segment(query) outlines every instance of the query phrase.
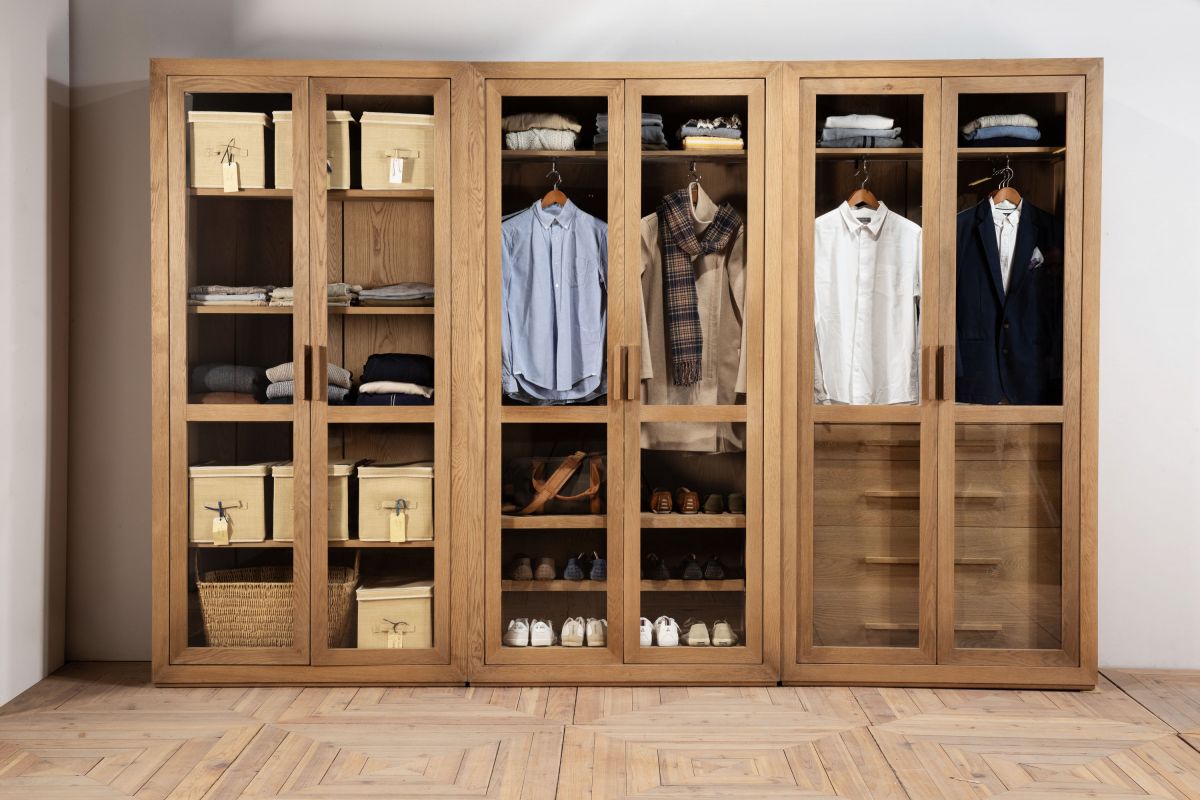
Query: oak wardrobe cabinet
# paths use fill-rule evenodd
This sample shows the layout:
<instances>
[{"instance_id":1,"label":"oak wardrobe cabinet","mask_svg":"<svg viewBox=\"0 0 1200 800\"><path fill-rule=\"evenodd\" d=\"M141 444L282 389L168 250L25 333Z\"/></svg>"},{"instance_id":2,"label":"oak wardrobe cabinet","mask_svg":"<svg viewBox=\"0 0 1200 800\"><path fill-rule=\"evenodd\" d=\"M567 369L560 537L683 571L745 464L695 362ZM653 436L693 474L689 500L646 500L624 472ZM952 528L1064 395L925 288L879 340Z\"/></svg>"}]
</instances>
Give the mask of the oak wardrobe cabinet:
<instances>
[{"instance_id":1,"label":"oak wardrobe cabinet","mask_svg":"<svg viewBox=\"0 0 1200 800\"><path fill-rule=\"evenodd\" d=\"M163 60L151 62L154 505L154 678L162 684L728 684L825 683L1089 687L1095 682L1095 499L1100 101L1099 60L869 62L510 63ZM694 263L702 346L688 351L666 319L686 308L670 297L662 236L678 233L680 207L701 240L710 224L721 234ZM360 386L375 355L395 353L430 367L431 404L342 405L346 370ZM586 452L595 499L528 515L529 486L571 453ZM504 635L512 618L551 619L557 634L568 616L607 620L606 638L595 646L512 646ZM421 508L361 501L372 478L358 466L413 462L434 487ZM639 628L660 616L728 624L728 646L645 646ZM990 140L962 129L988 113L1036 117L1038 141ZM740 145L684 150L676 132L691 120L734 119ZM684 487L734 506L718 514L652 513L653 492ZM519 277L544 268L552 278L555 318L517 313ZM877 342L833 313L849 291L887 306ZM580 348L571 381L548 390L534 364L562 336ZM358 587L419 582L402 603L428 612L428 622L383 614ZM432 284L432 301L349 304L356 287ZM529 135L505 118L548 112L572 117L581 129ZM822 132L826 118L857 114L899 128L900 146L883 130ZM1024 198L1015 217L995 216L986 200L1003 178ZM188 118L243 127L213 147L191 137ZM554 559L553 580L523 580L511 568L519 557ZM193 188L194 158L205 156L208 170L235 186ZM602 559L605 567L576 581L563 574L569 559ZM892 248L869 285L867 236ZM586 235L586 252L567 261L554 237ZM406 535L409 512L431 516L430 538ZM708 579L683 578L691 557L721 566ZM858 187L874 191L880 211L842 203ZM520 240L545 234L546 262L529 255ZM255 300L230 302L221 286L251 287ZM364 160L382 177L384 188L362 188ZM894 357L872 374L869 343ZM263 189L247 182L259 157L266 163ZM541 207L553 187L568 201Z\"/></svg>"}]
</instances>

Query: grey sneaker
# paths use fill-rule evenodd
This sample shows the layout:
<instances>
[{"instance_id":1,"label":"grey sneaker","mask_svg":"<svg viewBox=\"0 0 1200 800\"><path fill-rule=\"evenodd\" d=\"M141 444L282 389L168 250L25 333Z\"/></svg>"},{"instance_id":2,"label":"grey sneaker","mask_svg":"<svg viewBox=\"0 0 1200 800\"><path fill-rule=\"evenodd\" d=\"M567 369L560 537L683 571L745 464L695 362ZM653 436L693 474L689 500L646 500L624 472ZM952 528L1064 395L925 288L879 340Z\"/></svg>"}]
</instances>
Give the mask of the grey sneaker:
<instances>
[{"instance_id":1,"label":"grey sneaker","mask_svg":"<svg viewBox=\"0 0 1200 800\"><path fill-rule=\"evenodd\" d=\"M709 631L705 623L691 619L684 622L684 627L687 631L685 639L686 646L708 646L710 643Z\"/></svg>"},{"instance_id":2,"label":"grey sneaker","mask_svg":"<svg viewBox=\"0 0 1200 800\"><path fill-rule=\"evenodd\" d=\"M724 620L716 620L712 629L711 644L716 647L729 647L738 644L738 637L728 622Z\"/></svg>"}]
</instances>

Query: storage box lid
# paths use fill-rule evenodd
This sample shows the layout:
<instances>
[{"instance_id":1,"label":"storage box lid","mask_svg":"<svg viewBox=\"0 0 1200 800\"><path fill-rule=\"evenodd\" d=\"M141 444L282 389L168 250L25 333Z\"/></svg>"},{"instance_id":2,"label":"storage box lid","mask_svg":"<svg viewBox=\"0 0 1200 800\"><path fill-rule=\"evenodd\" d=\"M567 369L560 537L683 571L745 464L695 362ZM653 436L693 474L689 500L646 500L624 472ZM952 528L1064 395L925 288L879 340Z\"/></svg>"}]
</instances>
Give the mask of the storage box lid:
<instances>
[{"instance_id":1,"label":"storage box lid","mask_svg":"<svg viewBox=\"0 0 1200 800\"><path fill-rule=\"evenodd\" d=\"M197 122L204 123L227 124L231 123L238 124L257 124L266 127L270 126L270 120L265 113L247 112L201 111L188 111L188 122L193 123Z\"/></svg>"},{"instance_id":2,"label":"storage box lid","mask_svg":"<svg viewBox=\"0 0 1200 800\"><path fill-rule=\"evenodd\" d=\"M354 121L351 113L343 110L327 110L327 122L344 122L348 123ZM276 111L272 113L272 118L275 123L285 122L290 124L292 120L292 111Z\"/></svg>"},{"instance_id":3,"label":"storage box lid","mask_svg":"<svg viewBox=\"0 0 1200 800\"><path fill-rule=\"evenodd\" d=\"M430 580L408 581L399 579L394 581L383 581L362 585L356 591L357 601L428 598L432 598L434 582Z\"/></svg>"},{"instance_id":4,"label":"storage box lid","mask_svg":"<svg viewBox=\"0 0 1200 800\"><path fill-rule=\"evenodd\" d=\"M369 466L359 466L358 471L359 478L393 477L433 478L433 468L434 462L430 461L402 464L373 464Z\"/></svg>"},{"instance_id":5,"label":"storage box lid","mask_svg":"<svg viewBox=\"0 0 1200 800\"><path fill-rule=\"evenodd\" d=\"M331 477L349 477L353 472L353 468L358 462L351 460L329 462L327 474ZM271 471L273 476L277 478L294 478L294 464L290 460L273 466Z\"/></svg>"},{"instance_id":6,"label":"storage box lid","mask_svg":"<svg viewBox=\"0 0 1200 800\"><path fill-rule=\"evenodd\" d=\"M189 467L189 475L194 478L201 477L205 478L226 477L265 477L270 474L272 468L277 462L266 462L252 465L220 465L210 464L198 465Z\"/></svg>"},{"instance_id":7,"label":"storage box lid","mask_svg":"<svg viewBox=\"0 0 1200 800\"><path fill-rule=\"evenodd\" d=\"M378 124L434 126L434 115L424 114L373 112L363 112L359 121L361 125Z\"/></svg>"}]
</instances>

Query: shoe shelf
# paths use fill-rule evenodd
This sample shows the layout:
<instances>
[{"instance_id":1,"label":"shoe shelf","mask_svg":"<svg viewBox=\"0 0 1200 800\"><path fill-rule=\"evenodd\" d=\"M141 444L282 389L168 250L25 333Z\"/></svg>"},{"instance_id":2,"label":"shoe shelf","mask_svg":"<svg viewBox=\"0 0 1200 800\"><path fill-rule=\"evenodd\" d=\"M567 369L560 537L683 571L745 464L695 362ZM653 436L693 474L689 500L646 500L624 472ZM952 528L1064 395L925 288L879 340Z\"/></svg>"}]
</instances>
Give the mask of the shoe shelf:
<instances>
[{"instance_id":1,"label":"shoe shelf","mask_svg":"<svg viewBox=\"0 0 1200 800\"><path fill-rule=\"evenodd\" d=\"M383 406L376 407L356 406L329 406L327 411L329 424L352 423L372 424L377 423L435 423L435 405L428 406L397 406L393 407Z\"/></svg>"},{"instance_id":2,"label":"shoe shelf","mask_svg":"<svg viewBox=\"0 0 1200 800\"><path fill-rule=\"evenodd\" d=\"M508 529L553 529L574 530L586 528L607 528L607 515L600 515L532 515L528 516L506 515L501 515L501 528Z\"/></svg>"},{"instance_id":3,"label":"shoe shelf","mask_svg":"<svg viewBox=\"0 0 1200 800\"><path fill-rule=\"evenodd\" d=\"M502 406L500 410L501 423L584 423L599 424L608 422L609 409L605 406Z\"/></svg>"},{"instance_id":4,"label":"shoe shelf","mask_svg":"<svg viewBox=\"0 0 1200 800\"><path fill-rule=\"evenodd\" d=\"M682 528L745 528L747 523L745 514L724 513L720 514L681 514L677 513L661 514L650 512L642 512L641 517L641 528Z\"/></svg>"},{"instance_id":5,"label":"shoe shelf","mask_svg":"<svg viewBox=\"0 0 1200 800\"><path fill-rule=\"evenodd\" d=\"M328 547L337 549L382 548L402 549L409 548L434 548L436 543L432 540L409 541L405 542L374 541L353 540L331 540L327 542Z\"/></svg>"},{"instance_id":6,"label":"shoe shelf","mask_svg":"<svg viewBox=\"0 0 1200 800\"><path fill-rule=\"evenodd\" d=\"M528 581L504 580L500 583L502 591L513 592L603 592L607 591L607 581L586 580L576 581L555 579L557 580L532 580Z\"/></svg>"},{"instance_id":7,"label":"shoe shelf","mask_svg":"<svg viewBox=\"0 0 1200 800\"><path fill-rule=\"evenodd\" d=\"M643 580L639 584L642 592L745 592L746 582L742 579L710 580L685 580L681 579L659 580Z\"/></svg>"},{"instance_id":8,"label":"shoe shelf","mask_svg":"<svg viewBox=\"0 0 1200 800\"><path fill-rule=\"evenodd\" d=\"M216 549L288 549L292 548L294 543L290 541L262 540L264 541L242 542L231 542L228 544L218 545L211 542L189 542L189 548Z\"/></svg>"}]
</instances>

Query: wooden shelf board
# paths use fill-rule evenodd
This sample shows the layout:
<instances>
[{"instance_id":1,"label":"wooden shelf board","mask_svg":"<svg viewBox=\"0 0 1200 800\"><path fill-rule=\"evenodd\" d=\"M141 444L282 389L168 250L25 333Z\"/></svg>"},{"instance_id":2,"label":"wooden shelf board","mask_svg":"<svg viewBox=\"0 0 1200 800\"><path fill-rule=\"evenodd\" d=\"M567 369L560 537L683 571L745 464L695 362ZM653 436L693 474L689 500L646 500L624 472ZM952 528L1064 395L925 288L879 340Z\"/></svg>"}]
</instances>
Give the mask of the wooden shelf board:
<instances>
[{"instance_id":1,"label":"wooden shelf board","mask_svg":"<svg viewBox=\"0 0 1200 800\"><path fill-rule=\"evenodd\" d=\"M327 421L331 424L417 423L431 423L435 421L435 406L329 406L327 412Z\"/></svg>"},{"instance_id":2,"label":"wooden shelf board","mask_svg":"<svg viewBox=\"0 0 1200 800\"><path fill-rule=\"evenodd\" d=\"M877 148L852 148L816 147L815 151L817 160L834 160L867 159L873 161L906 160L920 160L923 155L923 148L917 147Z\"/></svg>"},{"instance_id":3,"label":"wooden shelf board","mask_svg":"<svg viewBox=\"0 0 1200 800\"><path fill-rule=\"evenodd\" d=\"M386 541L366 541L354 539L350 540L331 540L327 542L329 548L338 549L346 549L399 548L403 549L410 548L432 548L436 543L432 540L412 541L397 543Z\"/></svg>"},{"instance_id":4,"label":"wooden shelf board","mask_svg":"<svg viewBox=\"0 0 1200 800\"><path fill-rule=\"evenodd\" d=\"M1066 146L998 147L967 147L959 146L957 150L957 159L966 160L993 158L1000 156L1010 156L1014 158L1040 158L1044 159L1065 156Z\"/></svg>"},{"instance_id":5,"label":"wooden shelf board","mask_svg":"<svg viewBox=\"0 0 1200 800\"><path fill-rule=\"evenodd\" d=\"M278 199L292 199L292 189L264 188L252 188L242 189L236 192L226 192L220 188L189 188L190 196L204 197L243 198Z\"/></svg>"},{"instance_id":6,"label":"wooden shelf board","mask_svg":"<svg viewBox=\"0 0 1200 800\"><path fill-rule=\"evenodd\" d=\"M679 579L665 580L640 580L642 592L745 592L745 580L740 579L718 580L683 580Z\"/></svg>"},{"instance_id":7,"label":"wooden shelf board","mask_svg":"<svg viewBox=\"0 0 1200 800\"><path fill-rule=\"evenodd\" d=\"M252 542L232 542L227 545L216 545L210 542L199 542L189 541L189 547L195 548L212 549L291 549L294 543L290 541L280 541L268 539L267 540Z\"/></svg>"},{"instance_id":8,"label":"wooden shelf board","mask_svg":"<svg viewBox=\"0 0 1200 800\"><path fill-rule=\"evenodd\" d=\"M548 150L501 150L502 161L549 161L553 160L566 161L587 161L600 162L607 161L607 150L566 150L562 151Z\"/></svg>"},{"instance_id":9,"label":"wooden shelf board","mask_svg":"<svg viewBox=\"0 0 1200 800\"><path fill-rule=\"evenodd\" d=\"M737 528L746 528L746 515L726 513L718 514L696 514L692 515L676 513L666 514L658 514L644 511L641 515L641 527L658 529Z\"/></svg>"},{"instance_id":10,"label":"wooden shelf board","mask_svg":"<svg viewBox=\"0 0 1200 800\"><path fill-rule=\"evenodd\" d=\"M607 515L538 515L522 516L501 514L501 528L508 529L570 529L597 528L602 529L607 527Z\"/></svg>"},{"instance_id":11,"label":"wooden shelf board","mask_svg":"<svg viewBox=\"0 0 1200 800\"><path fill-rule=\"evenodd\" d=\"M293 422L295 404L198 404L188 403L185 412L185 419L190 422Z\"/></svg>"},{"instance_id":12,"label":"wooden shelf board","mask_svg":"<svg viewBox=\"0 0 1200 800\"><path fill-rule=\"evenodd\" d=\"M430 316L435 314L435 306L328 306L328 314L333 315L418 315Z\"/></svg>"},{"instance_id":13,"label":"wooden shelf board","mask_svg":"<svg viewBox=\"0 0 1200 800\"><path fill-rule=\"evenodd\" d=\"M604 423L608 422L609 410L607 406L501 406L501 422L506 423Z\"/></svg>"},{"instance_id":14,"label":"wooden shelf board","mask_svg":"<svg viewBox=\"0 0 1200 800\"><path fill-rule=\"evenodd\" d=\"M413 201L434 200L434 190L430 189L367 190L363 189L346 189L334 190L327 190L328 201L384 200Z\"/></svg>"},{"instance_id":15,"label":"wooden shelf board","mask_svg":"<svg viewBox=\"0 0 1200 800\"><path fill-rule=\"evenodd\" d=\"M543 581L536 580L524 581L504 580L500 583L502 591L515 592L591 592L595 593L607 591L607 581L602 581L585 580L577 581L559 580Z\"/></svg>"},{"instance_id":16,"label":"wooden shelf board","mask_svg":"<svg viewBox=\"0 0 1200 800\"><path fill-rule=\"evenodd\" d=\"M747 161L747 151L743 149L739 151L681 150L667 150L641 151L641 162L685 162L692 161L712 163L717 162L738 163Z\"/></svg>"},{"instance_id":17,"label":"wooden shelf board","mask_svg":"<svg viewBox=\"0 0 1200 800\"><path fill-rule=\"evenodd\" d=\"M242 315L290 315L294 312L292 307L252 305L214 305L208 306L188 305L189 314Z\"/></svg>"}]
</instances>

